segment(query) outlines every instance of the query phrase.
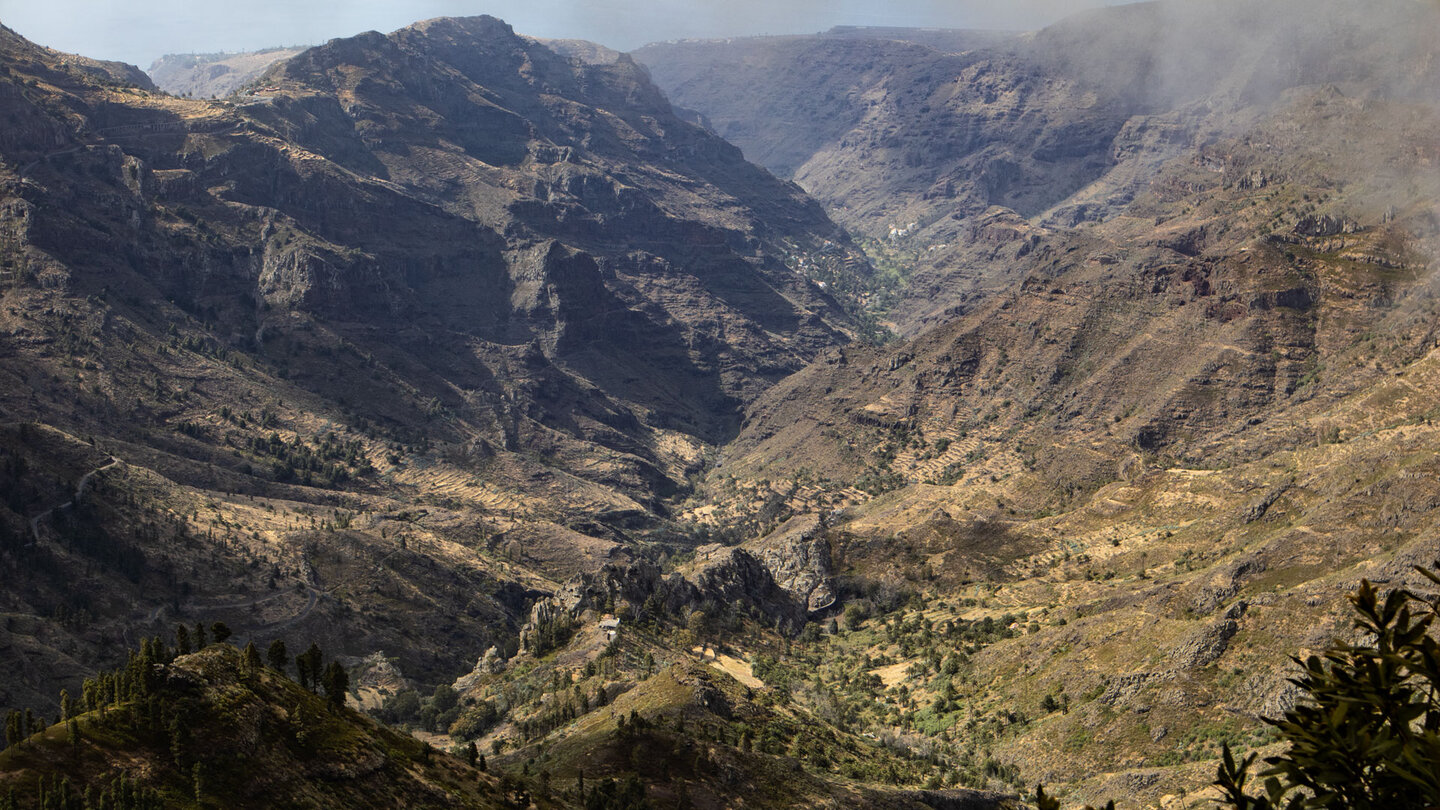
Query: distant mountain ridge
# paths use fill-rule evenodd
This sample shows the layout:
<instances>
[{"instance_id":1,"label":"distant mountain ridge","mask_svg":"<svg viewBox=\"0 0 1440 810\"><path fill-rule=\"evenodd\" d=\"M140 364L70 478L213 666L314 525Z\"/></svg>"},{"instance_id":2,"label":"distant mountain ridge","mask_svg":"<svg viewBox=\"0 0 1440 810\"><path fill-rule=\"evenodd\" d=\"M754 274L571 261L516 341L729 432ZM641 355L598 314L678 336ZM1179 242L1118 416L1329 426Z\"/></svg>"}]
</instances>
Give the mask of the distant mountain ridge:
<instances>
[{"instance_id":1,"label":"distant mountain ridge","mask_svg":"<svg viewBox=\"0 0 1440 810\"><path fill-rule=\"evenodd\" d=\"M175 95L199 98L221 98L236 92L277 62L291 57L301 52L303 47L265 49L251 52L200 54L166 54L152 63L146 71L160 89Z\"/></svg>"},{"instance_id":2,"label":"distant mountain ridge","mask_svg":"<svg viewBox=\"0 0 1440 810\"><path fill-rule=\"evenodd\" d=\"M1143 4L1088 13L1027 37L1026 53L928 57L908 43L744 42L664 55L693 82L677 98L725 124L704 96L729 105L760 63L784 78L749 126L788 132L809 97L844 87L874 55L877 83L852 90L862 120L795 172L843 220L914 269L905 299L891 312L907 338L882 347L843 347L761 395L702 487L695 518L750 527L769 515L825 513L836 576L850 579L857 611L888 588L927 594L909 615L930 620L946 600L975 600L974 615L1023 612L1035 620L1021 640L970 654L958 690L964 709L1033 712L993 739L995 756L1047 781L1064 782L1071 803L1129 796L1139 807L1171 807L1209 781L1220 742L1265 753L1264 722L1296 701L1288 658L1352 636L1340 607L1362 578L1434 592L1414 568L1438 557L1435 396L1439 389L1440 146L1435 44L1436 8L1411 4L1323 5ZM907 668L906 689L926 659L877 641ZM946 193L925 194L926 177L952 181ZM1071 166L1078 184L1040 184ZM1216 13L1213 27L1168 27ZM1249 25L1235 40L1210 38Z\"/></svg>"},{"instance_id":3,"label":"distant mountain ridge","mask_svg":"<svg viewBox=\"0 0 1440 810\"><path fill-rule=\"evenodd\" d=\"M1069 228L1114 217L1145 188L1159 165L1213 139L1236 134L1292 87L1349 83L1378 96L1425 97L1437 80L1424 37L1434 12L1421 4L1387 3L1373 9L1337 2L1316 7L1289 1L1269 3L1139 3L1086 12L1029 34L987 34L966 45L946 47L885 29L861 29L802 37L768 37L658 44L639 49L636 56L675 103L700 114L751 158L806 188L851 232L884 241L900 230L924 291L892 313L902 333L913 334L965 302L1009 283L974 236L998 210L1008 209L1034 225Z\"/></svg>"}]
</instances>

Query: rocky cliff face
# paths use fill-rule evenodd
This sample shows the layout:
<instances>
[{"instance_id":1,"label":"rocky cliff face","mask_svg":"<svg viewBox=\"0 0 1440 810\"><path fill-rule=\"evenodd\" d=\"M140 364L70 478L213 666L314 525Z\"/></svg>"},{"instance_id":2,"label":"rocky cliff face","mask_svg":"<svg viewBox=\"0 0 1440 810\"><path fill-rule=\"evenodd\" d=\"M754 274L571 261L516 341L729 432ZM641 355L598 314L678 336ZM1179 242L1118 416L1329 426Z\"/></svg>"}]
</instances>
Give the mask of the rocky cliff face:
<instances>
[{"instance_id":1,"label":"rocky cliff face","mask_svg":"<svg viewBox=\"0 0 1440 810\"><path fill-rule=\"evenodd\" d=\"M649 46L636 54L676 103L699 112L751 157L801 184L852 231L883 242L916 277L915 295L887 314L904 334L913 335L1013 283L1012 264L1025 242L1001 249L986 221L1002 211L1035 225L1069 228L1122 215L1131 201L1145 193L1160 166L1217 138L1238 135L1294 87L1351 83L1387 97L1423 97L1436 78L1423 36L1431 11L1394 2L1372 12L1338 3L1318 11L1297 3L1175 3L1140 4L1069 18L1037 33L948 43L889 29L855 29L812 36L671 43Z\"/></svg>"},{"instance_id":2,"label":"rocky cliff face","mask_svg":"<svg viewBox=\"0 0 1440 810\"><path fill-rule=\"evenodd\" d=\"M567 632L585 617L602 615L624 606L626 615L654 621L685 614L692 610L720 606L729 611L744 607L771 624L795 631L810 616L835 605L836 591L828 541L819 517L807 514L793 519L766 536L738 546L707 544L694 548L694 559L668 575L655 565L642 560L608 563L598 570L581 574L566 581L553 596L536 602L520 633L521 649L532 653L547 648L542 639L555 636L554 627Z\"/></svg>"},{"instance_id":3,"label":"rocky cliff face","mask_svg":"<svg viewBox=\"0 0 1440 810\"><path fill-rule=\"evenodd\" d=\"M124 462L100 477L92 519L121 527L89 596L68 591L59 572L98 551L77 541L82 529L51 519L79 479L109 460L59 456L11 431L4 436L20 467L66 477L8 505L2 540L28 533L38 550L5 557L12 573L48 570L8 597L10 612L89 611L158 628L179 617L226 617L242 632L309 633L358 657L382 649L402 655L406 676L446 677L523 624L537 597L620 558L617 548L663 526L669 503L713 446L739 430L740 404L852 334L851 320L828 292L787 268L781 257L799 246L853 252L848 239L802 191L745 162L736 148L677 117L643 71L627 58L591 65L562 56L491 18L432 21L399 31L335 41L276 65L255 94L206 103L96 79L92 71L0 30L0 96L12 120L0 133L0 365L11 382L0 393L6 425L53 426L56 446L104 445ZM100 635L80 641L79 666L53 660L22 684L26 701L54 700L45 672L78 672L100 660ZM225 536L214 564L199 565L182 537L213 537ZM177 506L191 489L213 493L211 519ZM432 624L397 620L421 602L450 618ZM42 620L25 638L76 632ZM131 497L139 479L153 473L155 490ZM153 561L126 572L115 569L116 559Z\"/></svg>"},{"instance_id":4,"label":"rocky cliff face","mask_svg":"<svg viewBox=\"0 0 1440 810\"><path fill-rule=\"evenodd\" d=\"M791 519L764 537L746 543L742 547L758 558L770 573L777 585L791 595L813 613L834 606L836 594L829 542L824 536L824 522L819 515L802 515Z\"/></svg>"},{"instance_id":5,"label":"rocky cliff face","mask_svg":"<svg viewBox=\"0 0 1440 810\"><path fill-rule=\"evenodd\" d=\"M1433 308L1428 269L1438 232L1424 202L1438 185L1424 160L1401 167L1403 144L1420 133L1434 106L1409 101L1381 107L1318 88L1293 96L1250 132L1166 163L1122 217L1082 229L1040 228L998 218L981 230L997 238L999 259L1018 280L1007 292L978 302L912 341L880 351L849 349L816 364L757 402L745 432L726 452L736 465L783 477L801 469L844 481L902 466L915 481L947 482L975 475L964 471L1011 463L1062 488L1121 475L1121 462L1130 452L1155 453L1192 465L1242 460L1312 438L1299 424L1323 418L1326 408L1385 379L1355 342L1374 329L1393 336L1409 363L1429 350L1429 327L1411 314ZM1366 155L1340 158L1340 130L1375 127ZM1403 193L1382 176L1414 178Z\"/></svg>"},{"instance_id":6,"label":"rocky cliff face","mask_svg":"<svg viewBox=\"0 0 1440 810\"><path fill-rule=\"evenodd\" d=\"M877 29L867 36L863 30L814 36L648 46L636 53L676 103L698 110L751 157L805 186L855 231L878 237L914 222L923 230L938 225L935 242L954 232L949 215L970 216L1001 204L1032 217L1099 177L1111 165L1110 142L1136 108L1120 96L1068 71L1053 70L1036 58L1041 49L1020 38L976 37L972 47L939 49Z\"/></svg>"},{"instance_id":7,"label":"rocky cliff face","mask_svg":"<svg viewBox=\"0 0 1440 810\"><path fill-rule=\"evenodd\" d=\"M504 232L515 257L494 301L510 299L503 315L464 321L508 341L534 336L583 376L603 378L607 392L625 384L622 377L637 375L646 389L663 374L654 361L690 378L666 398L691 399L690 413L672 415L689 422L710 421L726 397L745 398L828 343L841 340L844 317L823 292L786 269L776 254L782 235L808 231L807 241L844 238L812 201L743 161L729 145L675 118L664 99L629 59L601 65L573 63L536 43L517 37L498 20L434 21L382 38L376 36L319 48L284 64L270 80L299 88L300 97L278 103L267 115L306 108L304 115L346 121L344 130L297 136L307 147L344 165L367 153L377 172L458 216ZM428 297L417 303L430 312L445 311ZM631 357L639 366L614 368L619 357ZM572 252L567 258L546 243L552 241ZM674 409L655 403L654 410L669 416ZM661 392L647 390L636 397L649 400Z\"/></svg>"},{"instance_id":8,"label":"rocky cliff face","mask_svg":"<svg viewBox=\"0 0 1440 810\"><path fill-rule=\"evenodd\" d=\"M367 35L314 49L275 68L266 93L226 105L189 104L176 99L108 97L78 76L55 73L38 89L12 82L24 123L8 131L7 155L49 185L12 185L12 205L27 212L12 243L16 259L64 274L72 291L147 285L208 323L219 346L247 351L280 341L306 344L294 329L319 325L355 355L387 357L409 389L472 424L452 437L510 451L547 433L563 444L599 442L631 469L602 475L611 482L654 492L675 469L653 453L661 431L714 443L734 430L738 406L824 347L846 340L847 318L822 290L788 270L777 256L784 240L845 242L845 236L798 190L745 163L733 146L679 120L633 62L587 65L569 61L492 19L430 22L389 36ZM293 380L326 399L337 395L333 381L297 368ZM61 214L61 202L89 194L113 206ZM393 422L395 410L367 398L366 418ZM122 233L128 240L122 250L106 249ZM201 221L207 230L199 240L188 232ZM30 53L16 41L14 59Z\"/></svg>"}]
</instances>

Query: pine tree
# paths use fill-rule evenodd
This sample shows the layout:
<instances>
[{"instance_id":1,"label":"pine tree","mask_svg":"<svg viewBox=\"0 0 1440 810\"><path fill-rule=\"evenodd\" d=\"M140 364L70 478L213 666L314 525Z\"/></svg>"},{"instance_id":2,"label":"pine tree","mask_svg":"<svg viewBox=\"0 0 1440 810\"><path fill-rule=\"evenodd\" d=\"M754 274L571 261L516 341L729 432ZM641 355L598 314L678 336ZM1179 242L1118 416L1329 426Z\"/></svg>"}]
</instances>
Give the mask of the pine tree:
<instances>
[{"instance_id":1,"label":"pine tree","mask_svg":"<svg viewBox=\"0 0 1440 810\"><path fill-rule=\"evenodd\" d=\"M349 683L347 671L338 662L332 661L325 669L322 679L322 685L327 698L331 705L337 708L344 705Z\"/></svg>"},{"instance_id":2,"label":"pine tree","mask_svg":"<svg viewBox=\"0 0 1440 810\"><path fill-rule=\"evenodd\" d=\"M285 643L278 639L271 642L268 648L267 653L268 665L273 669L282 674L285 674L288 666L288 655Z\"/></svg>"},{"instance_id":3,"label":"pine tree","mask_svg":"<svg viewBox=\"0 0 1440 810\"><path fill-rule=\"evenodd\" d=\"M318 644L313 642L306 652L297 657L297 668L305 673L301 676L301 684L314 691L320 685L320 681L324 673L323 668L323 656Z\"/></svg>"},{"instance_id":4,"label":"pine tree","mask_svg":"<svg viewBox=\"0 0 1440 810\"><path fill-rule=\"evenodd\" d=\"M142 660L149 664L161 664L168 663L168 652L165 647L163 639L157 636L142 641L141 656Z\"/></svg>"},{"instance_id":5,"label":"pine tree","mask_svg":"<svg viewBox=\"0 0 1440 810\"><path fill-rule=\"evenodd\" d=\"M467 761L472 767L476 766L479 755L478 748L475 742L472 739L468 744L465 753Z\"/></svg>"},{"instance_id":6,"label":"pine tree","mask_svg":"<svg viewBox=\"0 0 1440 810\"><path fill-rule=\"evenodd\" d=\"M197 803L203 803L204 797L209 790L208 775L202 762L196 762L192 768L193 790L195 799Z\"/></svg>"},{"instance_id":7,"label":"pine tree","mask_svg":"<svg viewBox=\"0 0 1440 810\"><path fill-rule=\"evenodd\" d=\"M177 655L188 655L191 651L189 631L184 624L178 624L175 631Z\"/></svg>"},{"instance_id":8,"label":"pine tree","mask_svg":"<svg viewBox=\"0 0 1440 810\"><path fill-rule=\"evenodd\" d=\"M191 738L189 727L181 721L180 716L175 716L171 721L169 728L172 758L176 764L183 767L190 754Z\"/></svg>"},{"instance_id":9,"label":"pine tree","mask_svg":"<svg viewBox=\"0 0 1440 810\"><path fill-rule=\"evenodd\" d=\"M15 746L21 742L25 737L22 727L23 717L19 711L12 710L7 714L6 721L5 738L7 747Z\"/></svg>"},{"instance_id":10,"label":"pine tree","mask_svg":"<svg viewBox=\"0 0 1440 810\"><path fill-rule=\"evenodd\" d=\"M263 665L259 651L252 641L248 642L243 652L246 670L252 674L256 673Z\"/></svg>"},{"instance_id":11,"label":"pine tree","mask_svg":"<svg viewBox=\"0 0 1440 810\"><path fill-rule=\"evenodd\" d=\"M232 636L232 631L223 621L216 621L211 626L211 631L213 639L215 643L222 643Z\"/></svg>"},{"instance_id":12,"label":"pine tree","mask_svg":"<svg viewBox=\"0 0 1440 810\"><path fill-rule=\"evenodd\" d=\"M199 651L204 649L208 645L205 628L203 623L197 622L194 631L195 650Z\"/></svg>"}]
</instances>

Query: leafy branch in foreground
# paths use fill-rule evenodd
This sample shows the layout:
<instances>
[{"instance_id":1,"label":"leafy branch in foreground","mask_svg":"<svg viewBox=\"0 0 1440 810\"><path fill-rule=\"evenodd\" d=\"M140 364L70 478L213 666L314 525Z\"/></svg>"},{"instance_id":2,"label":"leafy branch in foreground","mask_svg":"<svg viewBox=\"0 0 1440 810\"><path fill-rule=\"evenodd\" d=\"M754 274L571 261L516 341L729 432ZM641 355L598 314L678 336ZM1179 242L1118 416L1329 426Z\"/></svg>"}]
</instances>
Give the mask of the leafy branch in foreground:
<instances>
[{"instance_id":1,"label":"leafy branch in foreground","mask_svg":"<svg viewBox=\"0 0 1440 810\"><path fill-rule=\"evenodd\" d=\"M1384 596L1367 579L1349 599L1355 611L1354 627L1365 634L1369 643L1336 642L1321 655L1292 659L1302 671L1292 680L1307 696L1279 719L1266 719L1290 746L1283 753L1264 759L1268 767L1256 774L1250 773L1259 755L1252 753L1238 761L1225 745L1215 784L1224 795L1217 804L1237 810L1395 810L1440 808L1440 643L1430 634L1440 616L1440 594L1425 595L1399 588ZM1037 786L1034 802L1039 810L1058 810L1060 803ZM1415 568L1433 584L1440 587L1440 573ZM1261 779L1261 794L1246 791L1252 776Z\"/></svg>"},{"instance_id":2,"label":"leafy branch in foreground","mask_svg":"<svg viewBox=\"0 0 1440 810\"><path fill-rule=\"evenodd\" d=\"M1307 698L1276 720L1268 720L1290 745L1284 753L1265 759L1263 795L1251 795L1245 790L1255 753L1237 763L1227 746L1214 783L1224 792L1224 804L1242 810L1304 810L1315 808L1440 808L1440 643L1429 633L1440 614L1440 595L1421 595L1407 589L1394 590L1383 598L1372 584L1364 580L1357 592L1349 597L1357 614L1353 625L1373 639L1366 644L1335 643L1323 655L1294 660L1303 670L1292 682L1307 692ZM1430 581L1440 587L1440 575L1417 568Z\"/></svg>"}]
</instances>

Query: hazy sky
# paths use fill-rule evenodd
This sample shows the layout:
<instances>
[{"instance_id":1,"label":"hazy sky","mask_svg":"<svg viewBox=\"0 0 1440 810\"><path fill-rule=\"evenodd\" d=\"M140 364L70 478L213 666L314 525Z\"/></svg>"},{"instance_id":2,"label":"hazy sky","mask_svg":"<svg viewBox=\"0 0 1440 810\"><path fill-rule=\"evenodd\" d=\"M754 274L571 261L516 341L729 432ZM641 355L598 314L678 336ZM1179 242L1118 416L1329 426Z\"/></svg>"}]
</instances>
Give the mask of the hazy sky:
<instances>
[{"instance_id":1,"label":"hazy sky","mask_svg":"<svg viewBox=\"0 0 1440 810\"><path fill-rule=\"evenodd\" d=\"M588 39L625 51L652 41L688 37L716 37L751 34L812 33L841 24L1028 29L1038 27L1077 9L1114 3L1119 0L777 0L324 0L0 0L0 22L40 44L97 58L122 60L145 67L164 53L251 50L274 46L318 43L372 29L387 32L424 18L490 14L506 20L520 33L543 37L568 37Z\"/></svg>"}]
</instances>

